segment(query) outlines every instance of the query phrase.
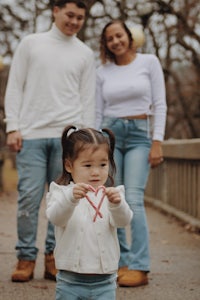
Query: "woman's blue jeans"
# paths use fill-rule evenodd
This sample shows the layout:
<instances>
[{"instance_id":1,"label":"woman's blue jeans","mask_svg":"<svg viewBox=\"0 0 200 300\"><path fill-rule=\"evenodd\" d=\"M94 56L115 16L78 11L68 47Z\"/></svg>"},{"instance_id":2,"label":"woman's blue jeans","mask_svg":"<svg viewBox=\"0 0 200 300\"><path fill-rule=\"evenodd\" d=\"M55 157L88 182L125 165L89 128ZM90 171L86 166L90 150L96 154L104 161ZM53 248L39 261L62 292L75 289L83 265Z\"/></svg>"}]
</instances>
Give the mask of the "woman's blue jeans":
<instances>
[{"instance_id":1,"label":"woman's blue jeans","mask_svg":"<svg viewBox=\"0 0 200 300\"><path fill-rule=\"evenodd\" d=\"M135 270L150 271L149 242L149 237L144 202L144 193L149 173L150 166L148 160L149 153L151 145L151 140L149 136L149 124L148 120L138 119L128 120L117 118L111 118L105 117L103 121L102 128L108 128L112 130L115 135L116 140L115 153L115 159L117 170L115 181L116 186L122 184L125 186L125 192L126 200L128 203L134 214L130 225L131 233L131 244L128 245L126 237L126 232L124 228L118 228L118 236L120 244L120 253L121 251L119 267L126 266L130 269Z\"/></svg>"},{"instance_id":2,"label":"woman's blue jeans","mask_svg":"<svg viewBox=\"0 0 200 300\"><path fill-rule=\"evenodd\" d=\"M70 272L64 271L59 271L57 275L56 294L56 300L112 300L116 300L116 274L94 275L78 274Z\"/></svg>"},{"instance_id":3,"label":"woman's blue jeans","mask_svg":"<svg viewBox=\"0 0 200 300\"><path fill-rule=\"evenodd\" d=\"M18 200L17 226L18 240L16 247L18 259L27 260L35 260L37 255L38 249L36 246L36 241L38 225L38 217L41 201L44 195L46 185L47 186L61 174L62 168L62 155L60 138L51 138L49 139L39 139L23 140L23 146L16 159L18 174L18 191L19 195ZM54 229L53 225L48 222L45 246L45 253L47 254L53 252L55 246Z\"/></svg>"}]
</instances>

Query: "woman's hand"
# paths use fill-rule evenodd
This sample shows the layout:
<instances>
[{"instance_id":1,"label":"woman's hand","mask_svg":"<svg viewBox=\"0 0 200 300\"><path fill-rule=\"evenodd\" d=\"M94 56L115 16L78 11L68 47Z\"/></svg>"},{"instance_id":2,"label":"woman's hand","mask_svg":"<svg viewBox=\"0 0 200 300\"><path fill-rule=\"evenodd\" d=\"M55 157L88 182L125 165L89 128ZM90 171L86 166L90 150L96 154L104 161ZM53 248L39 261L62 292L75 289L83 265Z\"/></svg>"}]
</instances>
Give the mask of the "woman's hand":
<instances>
[{"instance_id":1,"label":"woman's hand","mask_svg":"<svg viewBox=\"0 0 200 300\"><path fill-rule=\"evenodd\" d=\"M160 141L153 141L152 144L149 155L149 162L152 168L156 167L157 166L161 163L163 162L163 156L162 145Z\"/></svg>"},{"instance_id":2,"label":"woman's hand","mask_svg":"<svg viewBox=\"0 0 200 300\"><path fill-rule=\"evenodd\" d=\"M113 187L108 187L110 188L106 188L106 195L109 201L110 202L116 204L120 203L121 201L120 193L119 193L117 189Z\"/></svg>"}]
</instances>

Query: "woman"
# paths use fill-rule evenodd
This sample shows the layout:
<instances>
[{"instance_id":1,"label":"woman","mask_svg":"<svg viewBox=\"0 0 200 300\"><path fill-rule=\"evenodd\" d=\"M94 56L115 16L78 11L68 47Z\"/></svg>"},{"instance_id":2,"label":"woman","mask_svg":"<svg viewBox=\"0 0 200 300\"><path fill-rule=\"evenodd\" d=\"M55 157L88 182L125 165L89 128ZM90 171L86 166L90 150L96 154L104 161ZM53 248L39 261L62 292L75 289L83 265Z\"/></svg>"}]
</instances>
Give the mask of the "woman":
<instances>
[{"instance_id":1,"label":"woman","mask_svg":"<svg viewBox=\"0 0 200 300\"><path fill-rule=\"evenodd\" d=\"M119 286L129 286L133 287L143 285L148 283L148 273L150 269L149 244L148 229L144 204L144 192L146 185L150 168L158 165L163 161L161 143L164 136L166 117L166 110L165 87L163 72L159 61L155 55L137 53L134 47L134 42L130 31L124 23L118 20L115 20L108 23L104 28L101 35L100 48L100 56L103 64L97 69L97 105L96 124L97 128L107 127L113 131L116 137L115 158L117 169L115 185L125 184L126 201L134 212L134 217L131 222L131 242L130 246L127 244L125 230L121 228L118 231L121 253L118 274L118 282Z\"/></svg>"}]
</instances>

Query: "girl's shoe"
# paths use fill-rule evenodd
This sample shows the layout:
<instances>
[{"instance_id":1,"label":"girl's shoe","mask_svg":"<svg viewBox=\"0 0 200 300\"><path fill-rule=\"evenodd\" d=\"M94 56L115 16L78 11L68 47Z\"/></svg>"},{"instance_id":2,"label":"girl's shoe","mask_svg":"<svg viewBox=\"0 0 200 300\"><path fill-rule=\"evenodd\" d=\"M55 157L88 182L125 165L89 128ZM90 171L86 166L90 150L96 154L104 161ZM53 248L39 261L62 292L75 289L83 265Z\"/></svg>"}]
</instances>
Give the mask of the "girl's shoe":
<instances>
[{"instance_id":1,"label":"girl's shoe","mask_svg":"<svg viewBox=\"0 0 200 300\"><path fill-rule=\"evenodd\" d=\"M119 277L118 281L118 285L122 287L137 287L139 286L148 284L148 279L147 272L142 271L138 270L127 270L125 274Z\"/></svg>"}]
</instances>

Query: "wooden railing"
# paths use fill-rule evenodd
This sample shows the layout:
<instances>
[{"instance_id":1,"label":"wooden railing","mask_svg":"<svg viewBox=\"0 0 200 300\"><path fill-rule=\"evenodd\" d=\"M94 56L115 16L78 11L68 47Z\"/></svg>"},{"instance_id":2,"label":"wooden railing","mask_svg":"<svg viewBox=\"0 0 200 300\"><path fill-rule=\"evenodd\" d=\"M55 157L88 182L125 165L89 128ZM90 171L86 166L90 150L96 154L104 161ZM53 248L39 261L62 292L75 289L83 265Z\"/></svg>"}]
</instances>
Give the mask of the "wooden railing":
<instances>
[{"instance_id":1,"label":"wooden railing","mask_svg":"<svg viewBox=\"0 0 200 300\"><path fill-rule=\"evenodd\" d=\"M163 146L164 160L163 164L156 168L151 170L145 194L145 201L150 203L159 208L177 217L181 220L200 230L200 139L191 139L189 140L170 140L163 142Z\"/></svg>"}]
</instances>

